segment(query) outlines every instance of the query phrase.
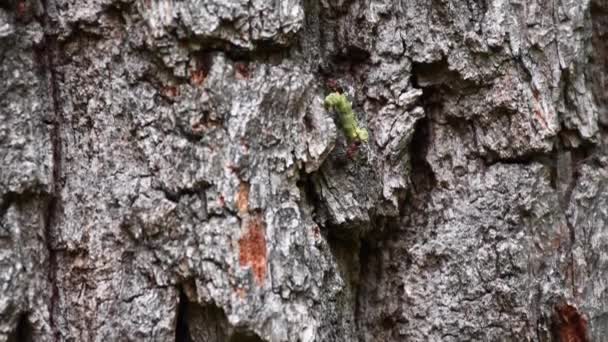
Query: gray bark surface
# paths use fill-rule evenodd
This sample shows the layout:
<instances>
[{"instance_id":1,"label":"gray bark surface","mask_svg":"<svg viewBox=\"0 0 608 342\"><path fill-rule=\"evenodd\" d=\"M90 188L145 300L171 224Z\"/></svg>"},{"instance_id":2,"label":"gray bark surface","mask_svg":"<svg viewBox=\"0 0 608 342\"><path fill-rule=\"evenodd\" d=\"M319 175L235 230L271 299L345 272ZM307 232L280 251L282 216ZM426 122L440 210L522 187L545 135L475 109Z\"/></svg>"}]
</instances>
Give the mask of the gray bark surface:
<instances>
[{"instance_id":1,"label":"gray bark surface","mask_svg":"<svg viewBox=\"0 0 608 342\"><path fill-rule=\"evenodd\" d=\"M35 341L303 341L608 341L608 0L409 0L1 0L0 9L0 342ZM369 130L369 142L354 147L345 137L336 114L324 108L324 97L336 89L347 94L362 126Z\"/></svg>"}]
</instances>

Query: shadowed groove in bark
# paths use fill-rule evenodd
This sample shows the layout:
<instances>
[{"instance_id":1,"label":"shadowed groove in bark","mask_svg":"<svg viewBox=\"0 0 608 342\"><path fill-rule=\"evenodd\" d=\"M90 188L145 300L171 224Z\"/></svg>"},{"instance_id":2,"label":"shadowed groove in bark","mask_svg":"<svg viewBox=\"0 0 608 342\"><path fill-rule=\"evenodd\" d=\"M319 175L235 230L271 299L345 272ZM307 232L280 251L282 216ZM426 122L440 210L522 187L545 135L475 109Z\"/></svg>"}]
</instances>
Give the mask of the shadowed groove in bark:
<instances>
[{"instance_id":1,"label":"shadowed groove in bark","mask_svg":"<svg viewBox=\"0 0 608 342\"><path fill-rule=\"evenodd\" d=\"M15 329L9 336L7 342L33 342L32 331L32 327L29 321L29 313L22 313L20 316Z\"/></svg>"},{"instance_id":2,"label":"shadowed groove in bark","mask_svg":"<svg viewBox=\"0 0 608 342\"><path fill-rule=\"evenodd\" d=\"M608 2L605 0L592 0L590 10L592 25L592 31L591 44L593 48L590 60L590 78L592 83L593 94L596 102L599 108L599 123L603 126L604 130L608 127L608 96L606 92L606 73L608 70Z\"/></svg>"},{"instance_id":3,"label":"shadowed groove in bark","mask_svg":"<svg viewBox=\"0 0 608 342\"><path fill-rule=\"evenodd\" d=\"M250 335L243 333L239 332L235 332L231 337L229 342L263 342L263 340L257 336L255 335Z\"/></svg>"},{"instance_id":4,"label":"shadowed groove in bark","mask_svg":"<svg viewBox=\"0 0 608 342\"><path fill-rule=\"evenodd\" d=\"M56 63L55 57L58 52L58 45L56 36L51 25L52 20L49 15L49 8L50 0L42 1L43 13L40 19L44 32L44 36L41 49L43 55L45 74L48 84L48 90L51 100L52 122L51 124L50 135L52 146L52 167L51 190L46 209L44 224L44 234L48 256L48 281L51 287L50 301L49 306L49 325L55 341L60 340L60 334L58 329L55 315L59 294L59 290L57 284L57 255L55 249L53 238L58 222L58 213L61 207L62 149L61 126L63 119L60 105Z\"/></svg>"},{"instance_id":5,"label":"shadowed groove in bark","mask_svg":"<svg viewBox=\"0 0 608 342\"><path fill-rule=\"evenodd\" d=\"M176 314L175 337L175 342L262 342L263 340L257 335L251 331L238 328L231 325L224 311L219 307L211 303L201 304L190 301L184 289L180 288Z\"/></svg>"},{"instance_id":6,"label":"shadowed groove in bark","mask_svg":"<svg viewBox=\"0 0 608 342\"><path fill-rule=\"evenodd\" d=\"M175 334L175 342L191 342L187 318L188 312L188 300L184 292L180 288L179 295L179 300L177 308L177 312Z\"/></svg>"},{"instance_id":7,"label":"shadowed groove in bark","mask_svg":"<svg viewBox=\"0 0 608 342\"><path fill-rule=\"evenodd\" d=\"M370 267L372 258L378 258L378 251L372 248L372 243L368 240L363 240L359 249L359 261L360 265L359 274L361 281L358 285L356 290L355 314L354 312L355 325L358 331L361 331L361 314L366 313L361 306L362 304L362 296L366 296L370 294L364 292L366 289L363 282L363 279L369 279L372 274L376 276L375 280L382 280L376 277L380 275L380 269L381 265L377 264L372 265L375 267Z\"/></svg>"},{"instance_id":8,"label":"shadowed groove in bark","mask_svg":"<svg viewBox=\"0 0 608 342\"><path fill-rule=\"evenodd\" d=\"M429 193L436 185L436 179L431 167L426 160L426 155L431 139L431 128L430 121L428 118L424 118L416 122L414 134L410 147L410 152L412 168L411 178L412 190L417 193Z\"/></svg>"},{"instance_id":9,"label":"shadowed groove in bark","mask_svg":"<svg viewBox=\"0 0 608 342\"><path fill-rule=\"evenodd\" d=\"M433 138L432 133L432 122L429 116L436 107L442 104L436 103L434 98L436 91L435 86L427 87L430 84L435 84L435 81L431 81L434 74L440 74L448 68L442 61L434 64L424 64L416 63L412 65L412 85L416 88L421 88L423 91L420 101L425 113L425 117L416 122L412 139L409 146L409 151L412 169L410 179L412 186L412 192L418 194L428 194L436 185L436 179L433 171L430 165L426 159L429 148ZM458 76L455 72L449 72L453 79Z\"/></svg>"},{"instance_id":10,"label":"shadowed groove in bark","mask_svg":"<svg viewBox=\"0 0 608 342\"><path fill-rule=\"evenodd\" d=\"M554 152L555 156L555 161L552 165L552 184L557 192L559 205L563 212L567 213L570 204L573 191L579 181L581 174L580 168L586 163L592 161L598 149L594 146L589 144L583 144L577 148L567 147L561 141L556 144ZM582 284L577 284L575 265L574 247L577 239L577 231L578 227L572 222L572 218L565 214L565 222L569 232L568 259L569 257L570 287L572 296L576 298L578 286L585 286Z\"/></svg>"},{"instance_id":11,"label":"shadowed groove in bark","mask_svg":"<svg viewBox=\"0 0 608 342\"><path fill-rule=\"evenodd\" d=\"M395 253L401 253L392 245L398 241L408 240L407 233L402 230L402 223L400 219L383 219L375 222L382 228L372 230L374 234L369 235L362 241L359 255L360 263L360 284L357 295L356 322L360 333L366 331L375 334L382 334L383 338L400 339L398 330L404 323L401 310L392 312L383 308L376 311L375 306L383 307L383 301L376 298L386 292L398 271L392 263ZM422 118L415 124L414 133L408 151L411 167L409 194L399 204L400 218L415 212L424 212L432 190L437 186L437 179L426 157L433 139L432 130L432 123L427 114L440 104L435 103L436 87L432 81L430 87L424 88L420 103L423 107L427 116ZM432 74L434 69L442 65L423 65L422 69ZM418 73L413 75L414 86L419 87L420 68L416 68ZM409 269L410 261L407 255L399 254ZM404 293L398 291L396 301L402 300Z\"/></svg>"},{"instance_id":12,"label":"shadowed groove in bark","mask_svg":"<svg viewBox=\"0 0 608 342\"><path fill-rule=\"evenodd\" d=\"M32 191L28 190L22 193L10 192L4 194L0 200L0 220L5 216L10 207L14 205L18 205L26 203L32 200L36 200L41 195Z\"/></svg>"},{"instance_id":13,"label":"shadowed groove in bark","mask_svg":"<svg viewBox=\"0 0 608 342\"><path fill-rule=\"evenodd\" d=\"M354 322L355 328L357 325L359 306L358 294L360 286L361 270L361 257L366 258L368 250L362 246L362 237L352 232L358 232L354 227L346 228L334 225L328 222L319 222L318 217L326 215L326 208L321 203L321 199L315 188L315 177L320 176L315 173L311 174L307 174L301 170L300 177L298 183L305 202L312 207L313 219L321 229L322 234L328 245L331 253L335 259L338 271L345 284L341 297L339 299L341 307L345 310L344 314L350 317ZM231 339L230 342L243 341L247 340L235 339ZM327 338L337 338L335 335ZM339 324L339 322L332 322L332 324Z\"/></svg>"},{"instance_id":14,"label":"shadowed groove in bark","mask_svg":"<svg viewBox=\"0 0 608 342\"><path fill-rule=\"evenodd\" d=\"M368 235L362 240L359 254L360 268L359 284L357 296L356 323L360 335L366 333L376 337L388 339L399 339L403 337L399 331L407 323L404 319L402 310L389 310L378 296L385 295L400 270L395 268L394 258L398 255L408 270L411 262L407 254L397 246L407 245L409 232L403 230L403 222L399 219L381 219L375 218L374 223L382 228L372 230L373 234ZM408 194L399 204L400 218L425 212L431 193L437 185L436 175L426 158L434 138L433 133L432 121L428 114L441 109L443 92L451 93L476 86L472 83L461 79L457 72L447 70L447 62L441 61L434 63L414 63L412 73L412 83L415 88L423 89L423 93L418 102L424 109L425 116L416 122L413 136L408 149L411 167ZM405 294L401 286L396 293L395 301L403 300Z\"/></svg>"}]
</instances>

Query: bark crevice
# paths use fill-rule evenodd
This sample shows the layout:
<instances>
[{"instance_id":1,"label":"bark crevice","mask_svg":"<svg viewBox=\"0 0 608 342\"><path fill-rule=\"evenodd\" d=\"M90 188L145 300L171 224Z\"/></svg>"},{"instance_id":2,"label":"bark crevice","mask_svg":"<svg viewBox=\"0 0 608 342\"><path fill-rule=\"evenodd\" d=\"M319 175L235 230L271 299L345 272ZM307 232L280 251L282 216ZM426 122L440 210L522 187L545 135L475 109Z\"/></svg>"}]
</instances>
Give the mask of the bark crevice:
<instances>
[{"instance_id":1,"label":"bark crevice","mask_svg":"<svg viewBox=\"0 0 608 342\"><path fill-rule=\"evenodd\" d=\"M29 313L25 312L20 315L15 329L9 336L7 342L33 342L32 326L29 320Z\"/></svg>"},{"instance_id":2,"label":"bark crevice","mask_svg":"<svg viewBox=\"0 0 608 342\"><path fill-rule=\"evenodd\" d=\"M60 340L60 333L57 324L56 314L59 297L59 288L57 282L58 257L55 236L59 220L59 215L61 208L62 170L62 127L63 119L60 98L57 64L57 58L59 51L57 36L53 26L53 19L50 14L50 0L42 1L43 13L40 19L44 34L40 50L43 55L45 75L47 80L47 88L51 102L50 106L51 114L50 140L52 145L52 171L50 188L51 192L46 207L44 226L44 235L48 256L48 270L47 279L50 285L49 312L49 325L55 342Z\"/></svg>"},{"instance_id":3,"label":"bark crevice","mask_svg":"<svg viewBox=\"0 0 608 342\"><path fill-rule=\"evenodd\" d=\"M201 304L190 300L184 290L180 288L176 314L175 337L175 342L262 342L263 340L255 333L248 329L231 325L224 311L219 307L212 303Z\"/></svg>"},{"instance_id":4,"label":"bark crevice","mask_svg":"<svg viewBox=\"0 0 608 342\"><path fill-rule=\"evenodd\" d=\"M179 299L177 307L177 312L175 334L175 342L190 342L192 341L190 336L187 317L188 313L188 299L183 290L180 289L179 294Z\"/></svg>"}]
</instances>

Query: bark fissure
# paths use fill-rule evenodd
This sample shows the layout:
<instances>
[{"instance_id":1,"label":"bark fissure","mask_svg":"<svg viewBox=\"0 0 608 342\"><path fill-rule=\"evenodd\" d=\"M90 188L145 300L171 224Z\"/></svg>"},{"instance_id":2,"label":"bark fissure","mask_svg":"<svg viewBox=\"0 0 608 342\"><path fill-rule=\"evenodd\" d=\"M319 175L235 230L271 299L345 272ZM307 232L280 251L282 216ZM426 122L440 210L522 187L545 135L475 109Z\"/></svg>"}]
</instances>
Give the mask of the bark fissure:
<instances>
[{"instance_id":1,"label":"bark fissure","mask_svg":"<svg viewBox=\"0 0 608 342\"><path fill-rule=\"evenodd\" d=\"M8 192L4 194L0 200L0 221L4 217L11 206L16 205L22 204L30 201L41 195L34 192L28 190L24 192L19 193L13 192Z\"/></svg>"},{"instance_id":2,"label":"bark fissure","mask_svg":"<svg viewBox=\"0 0 608 342\"><path fill-rule=\"evenodd\" d=\"M176 323L175 334L175 342L192 342L190 335L188 324L188 299L183 290L179 289L179 299L177 307Z\"/></svg>"},{"instance_id":3,"label":"bark fissure","mask_svg":"<svg viewBox=\"0 0 608 342\"><path fill-rule=\"evenodd\" d=\"M15 330L8 337L7 342L34 342L32 332L32 326L29 320L29 313L25 312L27 313L22 313L19 317Z\"/></svg>"},{"instance_id":4,"label":"bark fissure","mask_svg":"<svg viewBox=\"0 0 608 342\"><path fill-rule=\"evenodd\" d=\"M56 313L58 309L59 289L57 282L58 257L55 242L56 230L58 226L61 207L62 169L62 128L63 118L60 97L57 64L56 58L59 52L57 37L50 14L50 0L44 0L43 5L43 13L40 19L44 33L41 50L44 57L44 63L48 94L51 100L50 109L52 113L52 121L50 129L50 139L52 146L52 171L50 188L51 192L47 203L44 224L44 235L48 256L48 270L47 279L50 285L49 308L49 324L54 341L59 341L61 336L57 324L57 318Z\"/></svg>"},{"instance_id":5,"label":"bark fissure","mask_svg":"<svg viewBox=\"0 0 608 342\"><path fill-rule=\"evenodd\" d=\"M431 136L432 132L431 122L429 118L424 118L416 123L414 136L410 145L410 152L412 168L411 176L412 190L414 193L421 194L428 194L436 185L436 180L432 168L426 159L427 152L432 138Z\"/></svg>"}]
</instances>

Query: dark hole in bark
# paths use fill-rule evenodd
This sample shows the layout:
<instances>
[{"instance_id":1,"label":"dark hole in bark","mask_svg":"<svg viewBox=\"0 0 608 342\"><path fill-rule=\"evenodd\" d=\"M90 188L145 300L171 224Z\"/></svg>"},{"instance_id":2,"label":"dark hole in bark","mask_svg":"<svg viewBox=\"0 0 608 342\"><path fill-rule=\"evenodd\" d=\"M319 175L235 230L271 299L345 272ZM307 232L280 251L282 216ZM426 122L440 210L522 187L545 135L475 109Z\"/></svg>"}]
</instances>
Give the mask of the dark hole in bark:
<instances>
[{"instance_id":1,"label":"dark hole in bark","mask_svg":"<svg viewBox=\"0 0 608 342\"><path fill-rule=\"evenodd\" d=\"M183 290L180 290L180 296L177 311L176 330L175 342L191 342L192 340L190 336L187 317L188 317L188 300Z\"/></svg>"},{"instance_id":2,"label":"dark hole in bark","mask_svg":"<svg viewBox=\"0 0 608 342\"><path fill-rule=\"evenodd\" d=\"M353 63L362 63L368 60L370 56L370 52L361 47L353 45L348 45L345 49L344 53L337 58L341 58L346 57Z\"/></svg>"},{"instance_id":3,"label":"dark hole in bark","mask_svg":"<svg viewBox=\"0 0 608 342\"><path fill-rule=\"evenodd\" d=\"M32 327L28 319L28 313L23 313L19 318L17 325L15 329L6 342L33 342L32 331Z\"/></svg>"},{"instance_id":4,"label":"dark hole in bark","mask_svg":"<svg viewBox=\"0 0 608 342\"><path fill-rule=\"evenodd\" d=\"M235 332L232 336L229 341L230 342L263 342L263 340L259 337L255 335L239 332Z\"/></svg>"},{"instance_id":5,"label":"dark hole in bark","mask_svg":"<svg viewBox=\"0 0 608 342\"><path fill-rule=\"evenodd\" d=\"M214 59L213 58L213 53L205 52L200 52L195 54L195 59L196 57L197 64L200 69L204 74L206 77L209 73L209 72L213 66Z\"/></svg>"},{"instance_id":6,"label":"dark hole in bark","mask_svg":"<svg viewBox=\"0 0 608 342\"><path fill-rule=\"evenodd\" d=\"M436 181L434 173L426 158L431 140L430 131L430 119L424 118L416 122L414 135L410 144L410 152L412 167L411 180L414 191L418 193L427 192L434 188L436 184Z\"/></svg>"},{"instance_id":7,"label":"dark hole in bark","mask_svg":"<svg viewBox=\"0 0 608 342\"><path fill-rule=\"evenodd\" d=\"M361 300L363 300L362 296L368 296L370 290L364 280L380 281L380 265L376 263L370 265L377 257L377 251L372 248L370 241L363 239L359 251L359 283L356 289L355 316L355 322L358 327L361 323L361 318L362 314L365 314L366 308L361 306L364 305ZM373 276L369 274L373 272Z\"/></svg>"},{"instance_id":8,"label":"dark hole in bark","mask_svg":"<svg viewBox=\"0 0 608 342\"><path fill-rule=\"evenodd\" d=\"M0 199L0 220L7 213L8 209L12 206L20 206L25 204L28 202L34 201L42 197L36 191L36 189L32 189L21 193L18 193L10 191L4 194Z\"/></svg>"},{"instance_id":9,"label":"dark hole in bark","mask_svg":"<svg viewBox=\"0 0 608 342\"><path fill-rule=\"evenodd\" d=\"M195 302L191 302L183 289L180 289L180 296L177 310L176 331L175 342L262 342L263 340L251 330L244 329L244 327L235 327L230 324L224 311L219 307L212 303L208 303L203 305Z\"/></svg>"},{"instance_id":10,"label":"dark hole in bark","mask_svg":"<svg viewBox=\"0 0 608 342\"><path fill-rule=\"evenodd\" d=\"M439 61L431 63L412 63L412 85L416 88L425 88L442 86L458 93L465 93L473 90L477 88L474 82L469 80L465 80L458 72L449 69L449 64L445 58Z\"/></svg>"}]
</instances>

